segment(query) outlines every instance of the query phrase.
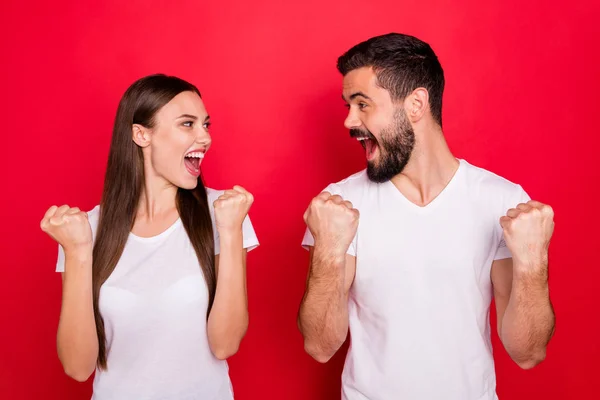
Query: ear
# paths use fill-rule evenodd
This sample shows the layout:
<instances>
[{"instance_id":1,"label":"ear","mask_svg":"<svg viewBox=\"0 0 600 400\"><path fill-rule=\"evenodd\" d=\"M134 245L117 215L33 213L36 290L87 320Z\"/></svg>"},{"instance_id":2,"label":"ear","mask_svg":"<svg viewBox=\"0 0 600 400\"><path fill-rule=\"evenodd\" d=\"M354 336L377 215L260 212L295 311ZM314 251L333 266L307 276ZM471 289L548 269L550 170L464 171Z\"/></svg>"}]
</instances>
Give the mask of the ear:
<instances>
[{"instance_id":1,"label":"ear","mask_svg":"<svg viewBox=\"0 0 600 400\"><path fill-rule=\"evenodd\" d=\"M416 123L424 117L426 113L429 109L429 96L428 91L424 88L417 88L409 95L405 98L404 105L406 113L409 119L412 123Z\"/></svg>"},{"instance_id":2,"label":"ear","mask_svg":"<svg viewBox=\"0 0 600 400\"><path fill-rule=\"evenodd\" d=\"M132 129L132 140L139 146L143 148L148 146L150 144L151 134L149 130L141 125L137 124L133 124Z\"/></svg>"}]
</instances>

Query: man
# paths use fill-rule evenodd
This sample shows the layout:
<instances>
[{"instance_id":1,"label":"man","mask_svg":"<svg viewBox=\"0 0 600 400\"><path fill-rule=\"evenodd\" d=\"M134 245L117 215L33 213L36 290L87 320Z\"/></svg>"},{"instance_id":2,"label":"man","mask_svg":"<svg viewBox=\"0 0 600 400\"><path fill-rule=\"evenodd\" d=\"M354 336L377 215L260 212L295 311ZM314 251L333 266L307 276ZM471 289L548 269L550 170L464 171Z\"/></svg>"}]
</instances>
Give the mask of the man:
<instances>
[{"instance_id":1,"label":"man","mask_svg":"<svg viewBox=\"0 0 600 400\"><path fill-rule=\"evenodd\" d=\"M553 229L553 211L549 206L530 199L521 186L453 156L444 139L442 121L443 70L431 46L414 37L390 33L360 43L338 59L338 68L343 76L343 97L349 109L345 125L365 149L368 168L328 187L312 201L304 216L308 227L302 244L310 249L310 266L306 290L298 315L298 325L304 337L306 351L319 362L327 362L345 341L349 329L352 338L342 377L343 400L385 399L420 400L497 400L495 374L489 327L489 309L493 294L496 303L498 335L511 358L525 370L533 367L545 358L546 347L554 331L554 315L548 292L548 248Z\"/></svg>"}]
</instances>

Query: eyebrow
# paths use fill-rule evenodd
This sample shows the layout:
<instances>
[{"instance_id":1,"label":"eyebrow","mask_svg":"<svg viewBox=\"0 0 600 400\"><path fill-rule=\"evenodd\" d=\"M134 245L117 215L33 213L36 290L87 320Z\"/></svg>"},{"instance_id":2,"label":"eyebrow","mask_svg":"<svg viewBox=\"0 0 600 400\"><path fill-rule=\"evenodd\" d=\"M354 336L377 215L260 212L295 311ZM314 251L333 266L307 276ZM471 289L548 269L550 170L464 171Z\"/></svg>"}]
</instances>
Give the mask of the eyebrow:
<instances>
[{"instance_id":1,"label":"eyebrow","mask_svg":"<svg viewBox=\"0 0 600 400\"><path fill-rule=\"evenodd\" d=\"M357 97L362 97L368 100L372 100L371 98L366 95L362 92L358 91L360 92L356 92L351 95L350 96L350 101L354 100ZM344 96L345 95L342 95L342 99L347 102L347 101Z\"/></svg>"},{"instance_id":2,"label":"eyebrow","mask_svg":"<svg viewBox=\"0 0 600 400\"><path fill-rule=\"evenodd\" d=\"M177 117L177 119L181 119L186 118L191 119L195 121L198 120L198 117L190 114L182 114L181 116ZM207 115L204 120L204 122L208 122L210 119L210 115Z\"/></svg>"},{"instance_id":3,"label":"eyebrow","mask_svg":"<svg viewBox=\"0 0 600 400\"><path fill-rule=\"evenodd\" d=\"M199 118L193 115L187 114L183 114L176 118L179 119L186 118L196 120Z\"/></svg>"}]
</instances>

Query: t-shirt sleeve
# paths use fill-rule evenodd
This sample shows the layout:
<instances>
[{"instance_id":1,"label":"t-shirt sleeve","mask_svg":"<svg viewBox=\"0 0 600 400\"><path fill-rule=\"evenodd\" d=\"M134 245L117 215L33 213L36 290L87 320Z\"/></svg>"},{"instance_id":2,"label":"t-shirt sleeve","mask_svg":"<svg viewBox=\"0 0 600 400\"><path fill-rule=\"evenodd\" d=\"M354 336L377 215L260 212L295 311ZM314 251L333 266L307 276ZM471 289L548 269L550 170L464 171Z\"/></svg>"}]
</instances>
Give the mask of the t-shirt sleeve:
<instances>
[{"instance_id":1,"label":"t-shirt sleeve","mask_svg":"<svg viewBox=\"0 0 600 400\"><path fill-rule=\"evenodd\" d=\"M305 228L304 236L302 242L302 247L307 250L314 245L314 238L308 227ZM322 192L326 191L334 195L338 195L345 199L342 191L338 184L329 184ZM346 253L352 256L356 256L356 250L357 236L356 234L348 249Z\"/></svg>"},{"instance_id":2,"label":"t-shirt sleeve","mask_svg":"<svg viewBox=\"0 0 600 400\"><path fill-rule=\"evenodd\" d=\"M495 260L510 258L513 257L505 242L502 228L499 222L500 217L504 216L509 209L515 207L521 203L526 203L532 199L530 197L520 185L518 185L513 196L510 196L511 201L504 203L504 208L501 212L497 219L498 223L497 228L499 230L500 240L496 252L494 259Z\"/></svg>"},{"instance_id":3,"label":"t-shirt sleeve","mask_svg":"<svg viewBox=\"0 0 600 400\"><path fill-rule=\"evenodd\" d=\"M59 244L58 247L58 253L56 267L55 271L58 272L64 272L65 270L65 255L63 247Z\"/></svg>"},{"instance_id":4,"label":"t-shirt sleeve","mask_svg":"<svg viewBox=\"0 0 600 400\"><path fill-rule=\"evenodd\" d=\"M255 231L249 215L247 215L242 224L243 248L249 252L259 246L259 242ZM224 190L207 189L208 191L208 198L209 206L213 227L214 244L215 254L216 255L220 254L220 237L216 225L214 207L213 203L220 195L224 193Z\"/></svg>"},{"instance_id":5,"label":"t-shirt sleeve","mask_svg":"<svg viewBox=\"0 0 600 400\"><path fill-rule=\"evenodd\" d=\"M243 243L243 248L249 252L259 246L259 242L255 231L250 218L248 214L244 220L242 225ZM216 228L213 229L214 239L215 255L220 254L220 240L218 232L215 225L212 225Z\"/></svg>"}]
</instances>

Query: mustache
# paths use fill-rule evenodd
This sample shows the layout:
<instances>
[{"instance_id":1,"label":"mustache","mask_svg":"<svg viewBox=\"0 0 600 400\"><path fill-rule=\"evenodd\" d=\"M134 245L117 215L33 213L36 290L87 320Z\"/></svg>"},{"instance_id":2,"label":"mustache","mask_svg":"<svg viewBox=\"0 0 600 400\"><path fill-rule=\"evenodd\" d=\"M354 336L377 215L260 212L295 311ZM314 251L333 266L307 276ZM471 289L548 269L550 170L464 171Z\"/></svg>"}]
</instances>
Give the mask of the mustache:
<instances>
[{"instance_id":1,"label":"mustache","mask_svg":"<svg viewBox=\"0 0 600 400\"><path fill-rule=\"evenodd\" d=\"M366 138L374 140L376 140L373 134L368 130L367 129L363 130L356 128L352 128L354 129L350 129L350 137L353 138Z\"/></svg>"}]
</instances>

